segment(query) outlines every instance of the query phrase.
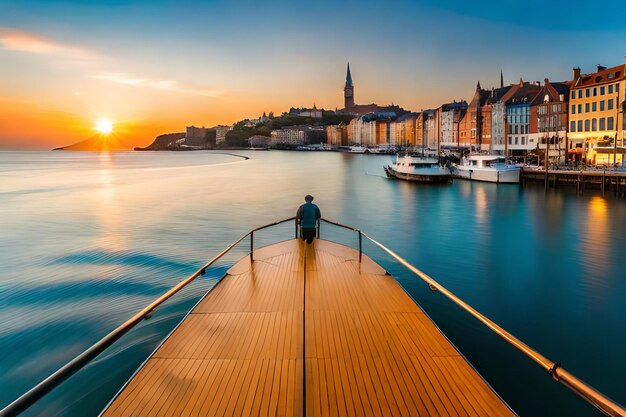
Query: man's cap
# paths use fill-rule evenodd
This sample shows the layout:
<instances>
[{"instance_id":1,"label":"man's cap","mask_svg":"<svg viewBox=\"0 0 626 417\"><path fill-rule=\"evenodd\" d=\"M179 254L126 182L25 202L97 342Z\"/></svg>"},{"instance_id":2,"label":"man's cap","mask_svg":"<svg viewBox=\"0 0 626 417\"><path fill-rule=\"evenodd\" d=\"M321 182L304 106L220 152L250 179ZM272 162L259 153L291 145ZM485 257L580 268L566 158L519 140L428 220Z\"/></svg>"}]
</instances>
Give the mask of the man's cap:
<instances>
[{"instance_id":1,"label":"man's cap","mask_svg":"<svg viewBox=\"0 0 626 417\"><path fill-rule=\"evenodd\" d=\"M314 197L310 195L306 195L304 199L306 202L310 202L313 201Z\"/></svg>"}]
</instances>

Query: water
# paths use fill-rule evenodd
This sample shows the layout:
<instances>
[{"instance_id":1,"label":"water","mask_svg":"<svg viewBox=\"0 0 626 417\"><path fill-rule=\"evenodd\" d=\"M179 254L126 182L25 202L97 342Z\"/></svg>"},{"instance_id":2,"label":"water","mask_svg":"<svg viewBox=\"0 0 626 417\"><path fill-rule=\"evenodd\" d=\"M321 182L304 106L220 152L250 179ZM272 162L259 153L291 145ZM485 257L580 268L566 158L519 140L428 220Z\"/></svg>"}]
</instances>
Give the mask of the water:
<instances>
[{"instance_id":1,"label":"water","mask_svg":"<svg viewBox=\"0 0 626 417\"><path fill-rule=\"evenodd\" d=\"M626 314L626 276L623 254L626 243L626 202L589 193L581 196L564 189L544 195L543 189L456 181L450 186L425 186L384 179L382 165L390 160L386 156L271 151L267 152L239 152L250 160L207 152L163 153L124 153L0 152L0 407L10 401L91 345L250 229L294 214L305 193L313 194L325 217L358 227L384 243L518 337L615 400L626 405L623 376L626 372L624 318ZM391 272L497 391L522 416L591 416L594 410L465 313L394 263L381 251L366 243L364 251ZM133 330L99 358L52 393L25 415L95 416L184 314L247 249L244 244ZM256 244L292 237L292 224L255 234ZM322 236L355 246L355 235L325 225Z\"/></svg>"}]
</instances>

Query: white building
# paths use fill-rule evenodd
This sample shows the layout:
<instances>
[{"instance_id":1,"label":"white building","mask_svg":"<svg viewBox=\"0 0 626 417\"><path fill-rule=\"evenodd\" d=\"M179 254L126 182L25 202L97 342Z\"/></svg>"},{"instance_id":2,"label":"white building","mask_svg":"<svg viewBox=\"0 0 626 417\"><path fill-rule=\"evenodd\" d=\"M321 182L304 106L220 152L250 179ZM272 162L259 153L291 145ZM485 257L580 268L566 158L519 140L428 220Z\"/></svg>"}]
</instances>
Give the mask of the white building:
<instances>
[{"instance_id":1,"label":"white building","mask_svg":"<svg viewBox=\"0 0 626 417\"><path fill-rule=\"evenodd\" d=\"M270 144L273 145L281 144L298 145L303 145L305 142L305 134L304 130L290 129L282 129L280 130L273 130L271 133L271 137Z\"/></svg>"}]
</instances>

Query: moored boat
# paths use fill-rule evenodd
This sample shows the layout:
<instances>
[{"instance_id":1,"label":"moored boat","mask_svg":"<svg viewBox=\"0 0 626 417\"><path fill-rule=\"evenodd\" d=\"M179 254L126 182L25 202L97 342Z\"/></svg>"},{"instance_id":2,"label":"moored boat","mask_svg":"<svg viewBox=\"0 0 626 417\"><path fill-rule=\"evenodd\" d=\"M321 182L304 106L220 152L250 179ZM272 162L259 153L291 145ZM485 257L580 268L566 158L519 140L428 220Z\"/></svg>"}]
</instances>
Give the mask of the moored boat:
<instances>
[{"instance_id":1,"label":"moored boat","mask_svg":"<svg viewBox=\"0 0 626 417\"><path fill-rule=\"evenodd\" d=\"M395 162L391 165L385 166L384 169L388 177L393 178L410 181L437 183L448 183L452 181L452 178L450 169L440 164L437 157L418 156L406 154L402 156L398 155Z\"/></svg>"},{"instance_id":2,"label":"moored boat","mask_svg":"<svg viewBox=\"0 0 626 417\"><path fill-rule=\"evenodd\" d=\"M351 146L340 146L338 149L343 152L352 153L357 153L362 154L367 152L368 148L364 146L358 145L353 145Z\"/></svg>"},{"instance_id":3,"label":"moored boat","mask_svg":"<svg viewBox=\"0 0 626 417\"><path fill-rule=\"evenodd\" d=\"M468 158L463 158L459 164L453 164L451 169L453 177L477 181L500 183L519 183L520 179L520 168L516 166L507 164L504 156L498 155L473 155Z\"/></svg>"}]
</instances>

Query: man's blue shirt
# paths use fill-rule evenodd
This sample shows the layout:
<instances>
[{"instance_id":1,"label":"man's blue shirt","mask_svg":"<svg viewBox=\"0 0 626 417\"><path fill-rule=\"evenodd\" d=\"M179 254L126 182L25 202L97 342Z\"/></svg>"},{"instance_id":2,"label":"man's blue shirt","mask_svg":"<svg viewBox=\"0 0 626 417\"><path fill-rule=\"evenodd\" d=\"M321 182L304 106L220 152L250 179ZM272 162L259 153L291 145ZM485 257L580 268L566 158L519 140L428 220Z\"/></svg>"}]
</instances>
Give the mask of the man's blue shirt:
<instances>
[{"instance_id":1,"label":"man's blue shirt","mask_svg":"<svg viewBox=\"0 0 626 417\"><path fill-rule=\"evenodd\" d=\"M297 216L301 221L301 228L315 228L317 219L321 217L321 214L318 206L312 203L306 203L299 207Z\"/></svg>"}]
</instances>

